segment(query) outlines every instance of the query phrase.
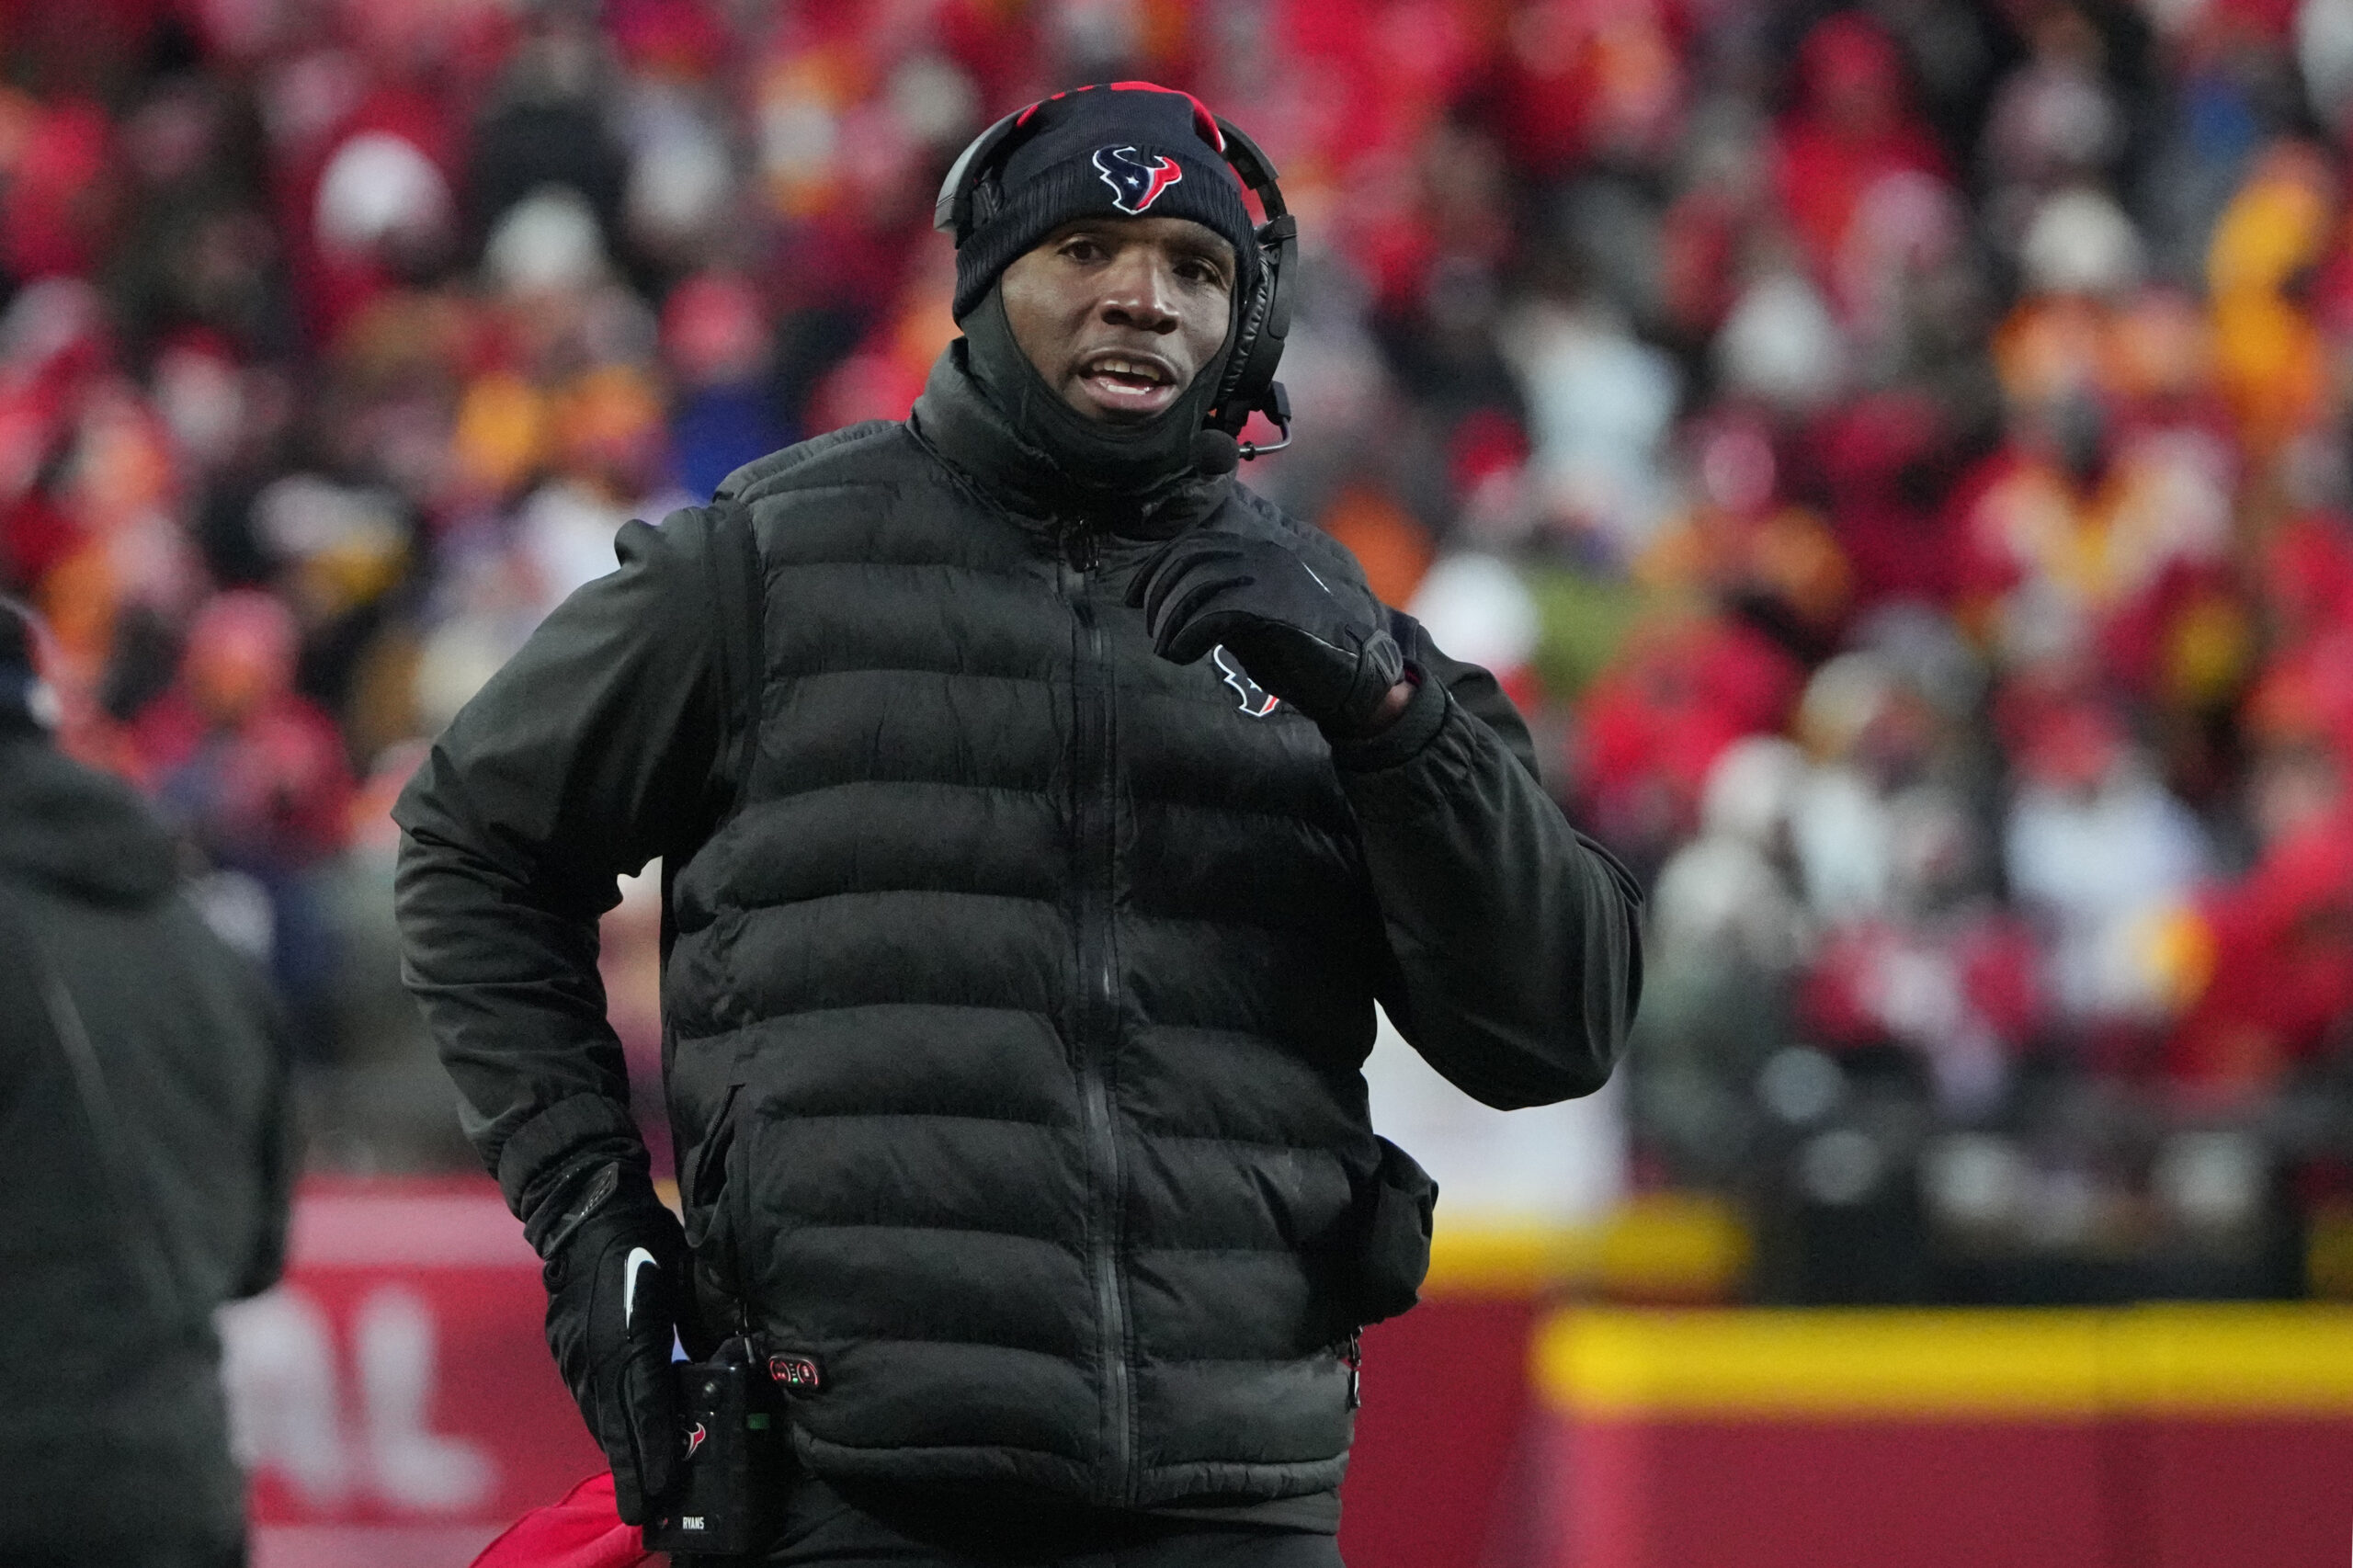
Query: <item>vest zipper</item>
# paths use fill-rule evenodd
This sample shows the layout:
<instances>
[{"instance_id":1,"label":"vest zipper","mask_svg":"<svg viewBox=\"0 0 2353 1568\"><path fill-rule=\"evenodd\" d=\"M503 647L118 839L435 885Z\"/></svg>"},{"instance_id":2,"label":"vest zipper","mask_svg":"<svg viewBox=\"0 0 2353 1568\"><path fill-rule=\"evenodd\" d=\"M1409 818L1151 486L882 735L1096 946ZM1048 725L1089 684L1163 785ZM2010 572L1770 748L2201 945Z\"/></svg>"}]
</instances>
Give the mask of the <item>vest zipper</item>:
<instances>
[{"instance_id":1,"label":"vest zipper","mask_svg":"<svg viewBox=\"0 0 2353 1568\"><path fill-rule=\"evenodd\" d=\"M1113 1506L1127 1504L1134 1494L1134 1448L1127 1301L1120 1269L1123 1177L1110 1060L1118 1037L1118 988L1112 918L1116 865L1116 764L1112 729L1111 673L1105 635L1089 596L1089 575L1097 559L1097 539L1081 523L1061 529L1063 586L1080 633L1082 658L1075 681L1077 767L1074 770L1074 830L1077 850L1077 961L1081 988L1076 1066L1092 1205L1087 1245L1098 1321L1098 1350L1104 1369L1103 1437L1106 1460L1100 1500Z\"/></svg>"}]
</instances>

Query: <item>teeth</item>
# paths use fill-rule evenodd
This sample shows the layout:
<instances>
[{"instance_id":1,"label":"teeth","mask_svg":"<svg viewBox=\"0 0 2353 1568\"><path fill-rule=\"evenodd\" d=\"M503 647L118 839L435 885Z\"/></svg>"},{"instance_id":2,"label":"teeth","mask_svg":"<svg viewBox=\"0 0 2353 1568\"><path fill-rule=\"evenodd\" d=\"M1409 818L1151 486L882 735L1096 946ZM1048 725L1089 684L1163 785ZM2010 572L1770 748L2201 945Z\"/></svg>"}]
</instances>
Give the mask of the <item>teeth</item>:
<instances>
[{"instance_id":1,"label":"teeth","mask_svg":"<svg viewBox=\"0 0 2353 1568\"><path fill-rule=\"evenodd\" d=\"M1153 367L1121 358L1107 358L1097 362L1097 373L1131 376L1157 382L1161 378Z\"/></svg>"}]
</instances>

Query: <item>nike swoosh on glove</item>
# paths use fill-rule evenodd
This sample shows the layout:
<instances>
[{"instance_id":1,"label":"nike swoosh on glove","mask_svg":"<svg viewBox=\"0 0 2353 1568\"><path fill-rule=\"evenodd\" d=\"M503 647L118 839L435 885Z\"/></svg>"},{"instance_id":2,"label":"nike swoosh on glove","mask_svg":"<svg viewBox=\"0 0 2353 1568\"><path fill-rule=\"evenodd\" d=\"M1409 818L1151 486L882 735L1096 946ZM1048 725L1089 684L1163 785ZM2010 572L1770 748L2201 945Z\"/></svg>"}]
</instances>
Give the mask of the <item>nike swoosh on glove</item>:
<instances>
[{"instance_id":1,"label":"nike swoosh on glove","mask_svg":"<svg viewBox=\"0 0 2353 1568\"><path fill-rule=\"evenodd\" d=\"M1142 565L1130 586L1126 602L1142 610L1160 657L1188 665L1222 644L1239 659L1253 679L1337 738L1368 733L1388 692L1404 675L1404 656L1370 595L1332 589L1295 551L1277 541L1198 529L1179 537Z\"/></svg>"},{"instance_id":2,"label":"nike swoosh on glove","mask_svg":"<svg viewBox=\"0 0 2353 1568\"><path fill-rule=\"evenodd\" d=\"M546 1338L583 1416L611 1464L619 1517L628 1524L644 1524L672 1483L677 1468L679 1420L671 1362L687 1248L678 1221L656 1199L642 1173L606 1164L577 1185L540 1245L548 1295Z\"/></svg>"}]
</instances>

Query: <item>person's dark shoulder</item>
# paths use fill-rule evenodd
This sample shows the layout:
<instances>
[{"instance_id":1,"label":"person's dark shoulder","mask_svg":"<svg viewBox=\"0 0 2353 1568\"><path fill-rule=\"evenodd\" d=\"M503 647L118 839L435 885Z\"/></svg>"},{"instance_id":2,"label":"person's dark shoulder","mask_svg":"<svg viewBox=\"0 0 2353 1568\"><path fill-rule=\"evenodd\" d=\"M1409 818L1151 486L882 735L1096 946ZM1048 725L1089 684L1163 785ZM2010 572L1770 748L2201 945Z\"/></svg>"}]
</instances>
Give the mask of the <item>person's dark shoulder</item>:
<instances>
[{"instance_id":1,"label":"person's dark shoulder","mask_svg":"<svg viewBox=\"0 0 2353 1568\"><path fill-rule=\"evenodd\" d=\"M722 481L714 494L715 503L735 502L747 506L799 489L887 477L897 466L918 455L922 449L903 422L878 420L858 423L787 447L736 469Z\"/></svg>"}]
</instances>

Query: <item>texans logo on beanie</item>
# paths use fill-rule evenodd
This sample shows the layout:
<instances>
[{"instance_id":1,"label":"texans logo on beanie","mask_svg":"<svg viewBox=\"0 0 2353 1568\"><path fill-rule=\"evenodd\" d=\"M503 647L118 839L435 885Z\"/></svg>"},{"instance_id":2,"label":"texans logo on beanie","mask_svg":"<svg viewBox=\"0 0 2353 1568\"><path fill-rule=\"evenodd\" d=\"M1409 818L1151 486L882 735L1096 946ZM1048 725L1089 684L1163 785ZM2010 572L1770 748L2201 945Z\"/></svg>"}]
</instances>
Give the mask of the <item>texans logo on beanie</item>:
<instances>
[{"instance_id":1,"label":"texans logo on beanie","mask_svg":"<svg viewBox=\"0 0 2353 1568\"><path fill-rule=\"evenodd\" d=\"M955 314L960 320L984 298L1006 266L1064 224L1086 217L1176 217L1201 223L1224 238L1235 252L1238 293L1256 287L1259 265L1255 233L1239 180L1223 157L1224 138L1211 112L1190 95L1146 83L1125 82L1074 89L1034 104L1017 119L1014 133L984 178L987 199L975 199L972 225L958 235Z\"/></svg>"},{"instance_id":2,"label":"texans logo on beanie","mask_svg":"<svg viewBox=\"0 0 2353 1568\"><path fill-rule=\"evenodd\" d=\"M1133 147L1107 147L1097 150L1092 160L1100 176L1114 189L1114 205L1122 212L1139 216L1148 210L1162 193L1183 178L1182 167L1167 155L1159 155L1147 164Z\"/></svg>"}]
</instances>

